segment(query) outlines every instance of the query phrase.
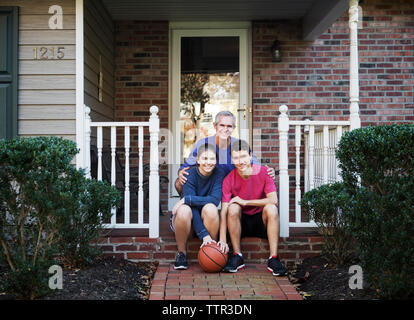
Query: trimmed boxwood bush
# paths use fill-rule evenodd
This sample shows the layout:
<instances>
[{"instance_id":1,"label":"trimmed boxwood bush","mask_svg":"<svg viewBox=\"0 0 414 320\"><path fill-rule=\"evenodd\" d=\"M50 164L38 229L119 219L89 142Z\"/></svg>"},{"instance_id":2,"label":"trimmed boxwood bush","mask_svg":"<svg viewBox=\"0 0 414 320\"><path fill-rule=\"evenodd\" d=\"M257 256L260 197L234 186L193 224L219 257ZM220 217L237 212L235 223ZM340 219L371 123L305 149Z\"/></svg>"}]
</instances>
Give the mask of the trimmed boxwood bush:
<instances>
[{"instance_id":1,"label":"trimmed boxwood bush","mask_svg":"<svg viewBox=\"0 0 414 320\"><path fill-rule=\"evenodd\" d=\"M108 185L86 179L82 171L78 171L71 162L77 152L75 142L55 137L39 137L35 138L18 138L10 140L0 140L0 258L2 264L7 266L5 281L2 285L6 292L25 298L32 298L48 293L48 268L58 262L56 258L61 254L65 255L64 259L70 261L89 260L89 242L96 236L101 224L98 213L105 217L109 215L110 207L118 204L120 196L116 190Z\"/></svg>"},{"instance_id":2,"label":"trimmed boxwood bush","mask_svg":"<svg viewBox=\"0 0 414 320\"><path fill-rule=\"evenodd\" d=\"M339 160L344 184L346 191L350 196L349 208L346 217L352 232L358 243L361 262L366 279L377 288L381 296L387 298L400 298L414 297L414 125L387 125L362 128L344 134L339 144L336 154Z\"/></svg>"},{"instance_id":3,"label":"trimmed boxwood bush","mask_svg":"<svg viewBox=\"0 0 414 320\"><path fill-rule=\"evenodd\" d=\"M322 249L322 253L329 263L334 264L343 264L351 261L354 257L354 251L355 245L344 218L349 198L345 191L342 183L338 182L336 183L323 185L305 193L300 204L304 210L309 216L318 225L318 231L324 236L324 243Z\"/></svg>"}]
</instances>

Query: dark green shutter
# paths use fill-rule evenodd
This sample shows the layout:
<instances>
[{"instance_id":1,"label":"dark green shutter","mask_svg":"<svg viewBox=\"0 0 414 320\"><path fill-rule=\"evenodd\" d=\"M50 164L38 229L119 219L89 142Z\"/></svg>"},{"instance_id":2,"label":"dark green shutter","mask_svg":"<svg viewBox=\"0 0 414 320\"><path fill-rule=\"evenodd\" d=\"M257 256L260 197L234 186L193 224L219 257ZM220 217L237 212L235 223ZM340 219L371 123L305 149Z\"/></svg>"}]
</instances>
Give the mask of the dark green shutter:
<instances>
[{"instance_id":1,"label":"dark green shutter","mask_svg":"<svg viewBox=\"0 0 414 320\"><path fill-rule=\"evenodd\" d=\"M17 103L18 95L17 90L18 68L18 7L0 7L0 138L6 138L8 139L17 136Z\"/></svg>"}]
</instances>

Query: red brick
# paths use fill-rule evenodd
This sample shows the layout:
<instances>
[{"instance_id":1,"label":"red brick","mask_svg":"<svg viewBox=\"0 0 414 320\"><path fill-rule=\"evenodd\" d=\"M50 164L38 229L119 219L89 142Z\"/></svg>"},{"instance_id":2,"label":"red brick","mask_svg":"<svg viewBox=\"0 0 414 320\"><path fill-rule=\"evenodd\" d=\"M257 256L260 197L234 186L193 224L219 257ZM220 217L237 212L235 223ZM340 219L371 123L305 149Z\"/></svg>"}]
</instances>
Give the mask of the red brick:
<instances>
[{"instance_id":1,"label":"red brick","mask_svg":"<svg viewBox=\"0 0 414 320\"><path fill-rule=\"evenodd\" d=\"M137 243L154 243L158 242L158 239L154 238L137 237L134 238L136 244Z\"/></svg>"},{"instance_id":2,"label":"red brick","mask_svg":"<svg viewBox=\"0 0 414 320\"><path fill-rule=\"evenodd\" d=\"M148 259L150 258L149 253L135 252L131 252L133 253L127 253L127 259Z\"/></svg>"},{"instance_id":3,"label":"red brick","mask_svg":"<svg viewBox=\"0 0 414 320\"><path fill-rule=\"evenodd\" d=\"M120 258L122 259L126 258L124 256L124 253L103 253L103 256L106 257Z\"/></svg>"},{"instance_id":4,"label":"red brick","mask_svg":"<svg viewBox=\"0 0 414 320\"><path fill-rule=\"evenodd\" d=\"M115 246L115 250L118 251L137 251L137 246L135 245L118 245L120 246Z\"/></svg>"},{"instance_id":5,"label":"red brick","mask_svg":"<svg viewBox=\"0 0 414 320\"><path fill-rule=\"evenodd\" d=\"M110 243L132 243L133 241L132 242L132 237L110 237L109 240L110 238Z\"/></svg>"},{"instance_id":6,"label":"red brick","mask_svg":"<svg viewBox=\"0 0 414 320\"><path fill-rule=\"evenodd\" d=\"M167 259L171 260L175 259L175 255L177 254L173 253L155 253L157 252L153 253L153 258L156 259Z\"/></svg>"}]
</instances>

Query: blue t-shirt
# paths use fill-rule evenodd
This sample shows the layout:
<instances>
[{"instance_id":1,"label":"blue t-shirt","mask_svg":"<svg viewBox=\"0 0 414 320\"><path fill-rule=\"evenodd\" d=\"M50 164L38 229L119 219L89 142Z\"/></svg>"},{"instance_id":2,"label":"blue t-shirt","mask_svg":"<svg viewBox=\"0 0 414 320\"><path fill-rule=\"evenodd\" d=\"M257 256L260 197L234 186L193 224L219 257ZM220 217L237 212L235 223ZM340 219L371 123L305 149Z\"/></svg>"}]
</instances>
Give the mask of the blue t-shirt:
<instances>
[{"instance_id":1,"label":"blue t-shirt","mask_svg":"<svg viewBox=\"0 0 414 320\"><path fill-rule=\"evenodd\" d=\"M180 170L187 167L195 166L196 162L197 152L199 147L204 144L208 144L215 145L216 147L217 162L216 167L220 168L226 175L235 168L234 164L232 163L231 154L231 146L233 142L239 140L236 138L230 136L230 143L226 149L220 149L216 144L216 135L204 138L197 141L192 151L189 156L185 161L180 167ZM252 155L252 164L261 164L257 159L253 153Z\"/></svg>"},{"instance_id":2,"label":"blue t-shirt","mask_svg":"<svg viewBox=\"0 0 414 320\"><path fill-rule=\"evenodd\" d=\"M219 167L215 167L212 173L208 176L203 176L199 171L197 166L193 166L188 171L187 182L183 185L182 194L184 199L184 203L190 206L192 210L194 230L199 238L202 239L209 234L202 222L201 215L201 211L203 206L209 203L211 203L218 206L221 200L222 192L222 184L225 174Z\"/></svg>"}]
</instances>

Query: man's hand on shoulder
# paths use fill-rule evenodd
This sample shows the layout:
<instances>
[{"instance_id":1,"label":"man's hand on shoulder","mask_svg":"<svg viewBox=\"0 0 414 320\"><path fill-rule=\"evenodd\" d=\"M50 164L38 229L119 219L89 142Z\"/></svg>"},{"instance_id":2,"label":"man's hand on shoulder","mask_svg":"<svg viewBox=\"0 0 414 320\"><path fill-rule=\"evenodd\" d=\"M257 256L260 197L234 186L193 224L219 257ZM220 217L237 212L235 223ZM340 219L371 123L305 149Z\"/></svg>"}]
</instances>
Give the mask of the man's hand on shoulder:
<instances>
[{"instance_id":1,"label":"man's hand on shoulder","mask_svg":"<svg viewBox=\"0 0 414 320\"><path fill-rule=\"evenodd\" d=\"M189 173L188 171L190 167L186 167L178 171L178 182L179 182L181 186L185 184L187 180L186 175L189 175Z\"/></svg>"},{"instance_id":2,"label":"man's hand on shoulder","mask_svg":"<svg viewBox=\"0 0 414 320\"><path fill-rule=\"evenodd\" d=\"M267 173L274 181L275 177L275 169L266 165L267 171Z\"/></svg>"}]
</instances>

